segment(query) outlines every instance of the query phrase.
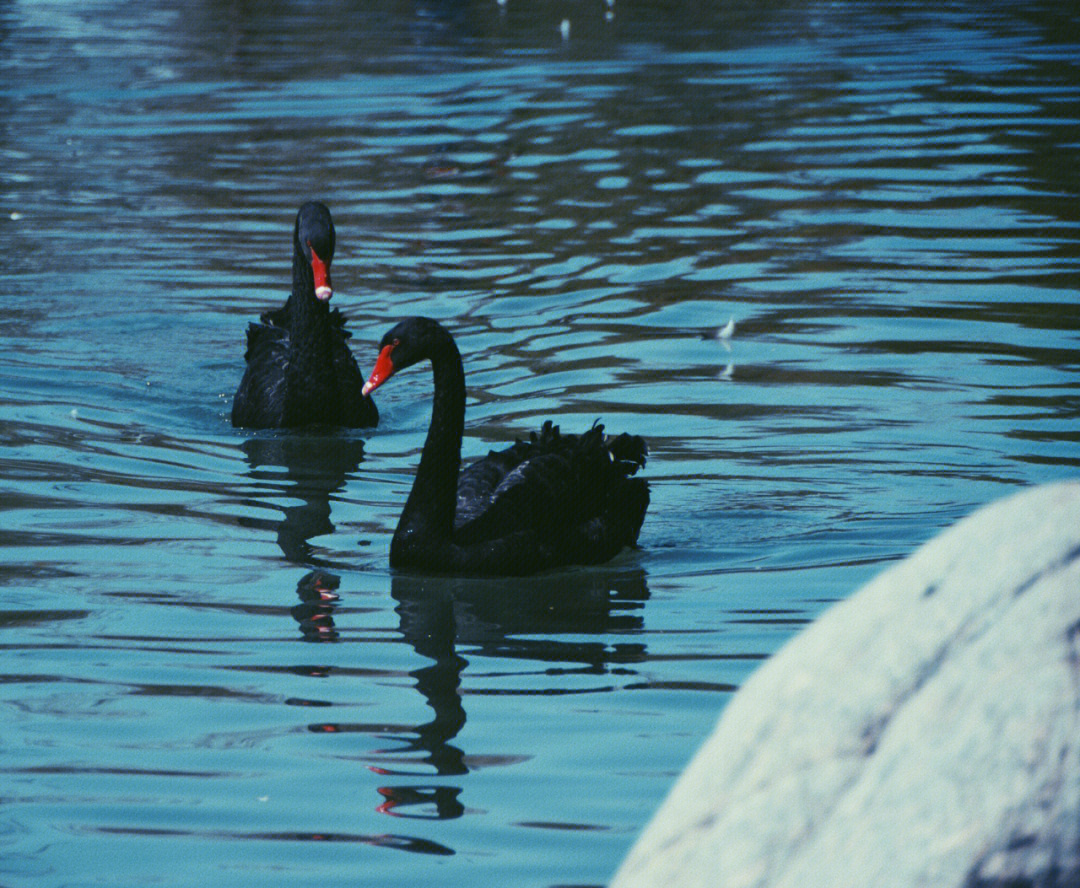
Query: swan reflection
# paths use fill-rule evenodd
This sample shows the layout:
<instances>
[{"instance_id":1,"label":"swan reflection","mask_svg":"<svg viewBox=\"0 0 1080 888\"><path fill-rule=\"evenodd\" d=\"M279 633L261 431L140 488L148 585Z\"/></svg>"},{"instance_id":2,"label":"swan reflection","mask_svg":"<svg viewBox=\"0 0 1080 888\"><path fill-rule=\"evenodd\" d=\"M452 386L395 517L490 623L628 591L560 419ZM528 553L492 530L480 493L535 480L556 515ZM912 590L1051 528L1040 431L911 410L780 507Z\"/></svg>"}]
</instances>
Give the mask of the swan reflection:
<instances>
[{"instance_id":1,"label":"swan reflection","mask_svg":"<svg viewBox=\"0 0 1080 888\"><path fill-rule=\"evenodd\" d=\"M314 537L329 534L335 529L330 519L330 497L342 489L363 460L364 442L358 439L329 435L325 436L293 433L245 439L240 445L249 464L249 476L275 497L301 500L300 504L283 508L283 520L277 521L247 517L241 520L245 526L275 530L278 544L288 561L313 567L346 567L324 558L309 541Z\"/></svg>"},{"instance_id":2,"label":"swan reflection","mask_svg":"<svg viewBox=\"0 0 1080 888\"><path fill-rule=\"evenodd\" d=\"M389 578L399 636L422 661L407 672L387 671L387 679L406 677L430 711L419 723L311 722L308 731L322 735L356 734L378 739L361 757L370 772L380 777L373 806L378 813L398 818L451 820L466 814L464 777L483 768L514 766L530 756L518 750L468 749L460 740L466 721L469 694L526 695L535 693L536 676L548 687L565 675L576 683L564 692L596 694L610 689L606 676L629 673L646 658L645 644L625 639L639 635L643 626L643 608L649 597L645 571L633 562L585 568L570 568L528 577L478 579L395 573ZM331 500L357 470L363 459L363 441L348 438L297 435L251 438L242 444L253 477L273 500L290 499L300 503L283 507L281 521L250 519L248 523L274 532L286 560L309 568L297 584L291 613L305 641L336 641L340 636L333 617L342 597L349 599L336 570L355 570L355 565L339 564L309 541L332 531ZM341 665L318 667L320 676L350 672ZM475 676L483 662L498 663L498 671L484 671L481 686ZM474 679L462 685L471 663ZM361 665L356 673L372 674Z\"/></svg>"},{"instance_id":3,"label":"swan reflection","mask_svg":"<svg viewBox=\"0 0 1080 888\"><path fill-rule=\"evenodd\" d=\"M338 636L332 616L338 600L340 577L327 569L347 567L325 556L310 540L333 532L330 500L356 472L363 459L364 445L362 440L343 436L294 433L248 438L240 444L249 464L249 475L275 499L300 500L300 504L285 507L280 521L248 517L240 520L247 526L275 532L278 545L288 562L316 568L299 579L295 592L301 601L290 611L300 628L302 639L309 641L334 641Z\"/></svg>"},{"instance_id":4,"label":"swan reflection","mask_svg":"<svg viewBox=\"0 0 1080 888\"><path fill-rule=\"evenodd\" d=\"M521 660L521 669L499 674L506 687L484 692L511 695L529 692L512 686L516 678L539 673L550 676L558 671L600 675L624 670L628 664L645 660L644 644L610 646L605 637L641 631L642 609L648 597L645 573L639 567L563 571L551 575L510 579L474 579L393 575L391 589L403 639L429 663L408 673L433 714L429 721L387 736L399 745L377 749L369 758L373 772L390 777L421 777L419 781L397 781L378 787L380 812L401 817L453 819L466 812L460 797L463 787L455 782L431 784L430 777L457 778L481 768L522 762L527 756L466 751L456 741L467 720L465 700L471 691L462 689L462 677L469 664L487 658Z\"/></svg>"},{"instance_id":5,"label":"swan reflection","mask_svg":"<svg viewBox=\"0 0 1080 888\"><path fill-rule=\"evenodd\" d=\"M333 612L339 600L336 590L340 584L340 576L320 571L312 571L301 578L297 586L297 594L301 601L291 609L291 614L298 624L305 640L318 641L329 641L336 640L338 636L333 619Z\"/></svg>"}]
</instances>

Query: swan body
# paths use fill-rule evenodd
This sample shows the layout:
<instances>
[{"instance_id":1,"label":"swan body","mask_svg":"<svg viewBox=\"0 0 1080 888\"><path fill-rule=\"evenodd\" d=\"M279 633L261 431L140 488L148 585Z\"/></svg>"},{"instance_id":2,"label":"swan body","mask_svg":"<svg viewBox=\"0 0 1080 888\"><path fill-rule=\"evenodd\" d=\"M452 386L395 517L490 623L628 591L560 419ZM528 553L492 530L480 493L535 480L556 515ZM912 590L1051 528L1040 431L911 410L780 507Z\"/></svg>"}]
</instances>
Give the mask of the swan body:
<instances>
[{"instance_id":1,"label":"swan body","mask_svg":"<svg viewBox=\"0 0 1080 888\"><path fill-rule=\"evenodd\" d=\"M400 322L383 337L377 363L363 391L367 394L402 369L423 360L431 361L434 379L432 419L414 482L390 545L390 566L439 573L478 575L522 575L565 564L591 564L607 561L625 547L635 545L649 500L647 481L632 477L646 462L647 446L642 438L625 434L609 438L598 423L583 434L564 434L548 420L539 431L505 449L493 452L459 471L465 407L465 384L461 357L451 335L434 320L416 317Z\"/></svg>"},{"instance_id":2,"label":"swan body","mask_svg":"<svg viewBox=\"0 0 1080 888\"><path fill-rule=\"evenodd\" d=\"M284 307L262 314L259 323L252 323L247 331L246 369L234 398L231 419L235 426L253 428L296 427L315 424L354 427L375 426L379 416L373 401L362 393L363 379L346 342L350 336L338 309L330 310L328 304L332 294L329 272L335 245L335 231L328 208L314 200L301 206L294 228L293 289Z\"/></svg>"}]
</instances>

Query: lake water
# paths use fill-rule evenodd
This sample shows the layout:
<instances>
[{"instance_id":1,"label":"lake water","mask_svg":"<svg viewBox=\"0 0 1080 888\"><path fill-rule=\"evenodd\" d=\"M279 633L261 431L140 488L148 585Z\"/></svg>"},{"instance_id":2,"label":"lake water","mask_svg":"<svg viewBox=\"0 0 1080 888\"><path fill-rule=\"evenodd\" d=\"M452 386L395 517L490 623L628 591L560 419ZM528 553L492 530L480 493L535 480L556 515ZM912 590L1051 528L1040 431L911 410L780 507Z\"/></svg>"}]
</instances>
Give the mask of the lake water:
<instances>
[{"instance_id":1,"label":"lake water","mask_svg":"<svg viewBox=\"0 0 1080 888\"><path fill-rule=\"evenodd\" d=\"M0 882L7 886L603 885L735 688L805 623L961 515L1024 486L1078 475L1080 453L1080 12L1059 2L921 4L740 2L715 5L632 2L197 3L54 1L0 3ZM572 431L600 419L649 439L652 504L636 550L606 566L509 581L428 580L391 574L386 554L429 421L430 373L418 368L377 392L383 420L373 433L240 433L227 422L248 321L284 300L289 284L293 216L304 199L323 198L336 215L335 302L348 318L360 367L372 367L379 337L401 316L437 316L459 339L469 387L465 456L477 456L553 418Z\"/></svg>"}]
</instances>

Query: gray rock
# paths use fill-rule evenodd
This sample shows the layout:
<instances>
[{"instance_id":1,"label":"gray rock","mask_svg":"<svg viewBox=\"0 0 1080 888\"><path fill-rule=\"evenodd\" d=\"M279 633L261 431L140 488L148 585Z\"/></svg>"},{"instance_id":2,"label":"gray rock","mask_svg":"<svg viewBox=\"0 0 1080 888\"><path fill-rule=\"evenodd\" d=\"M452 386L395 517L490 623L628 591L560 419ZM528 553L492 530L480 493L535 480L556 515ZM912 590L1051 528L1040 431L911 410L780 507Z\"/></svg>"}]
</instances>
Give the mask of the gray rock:
<instances>
[{"instance_id":1,"label":"gray rock","mask_svg":"<svg viewBox=\"0 0 1080 888\"><path fill-rule=\"evenodd\" d=\"M610 888L722 886L726 888L889 888L990 888L1075 888L1080 885L1080 483L1070 482L1031 489L977 511L834 607L757 671L730 701L713 733L692 760L618 872Z\"/></svg>"}]
</instances>

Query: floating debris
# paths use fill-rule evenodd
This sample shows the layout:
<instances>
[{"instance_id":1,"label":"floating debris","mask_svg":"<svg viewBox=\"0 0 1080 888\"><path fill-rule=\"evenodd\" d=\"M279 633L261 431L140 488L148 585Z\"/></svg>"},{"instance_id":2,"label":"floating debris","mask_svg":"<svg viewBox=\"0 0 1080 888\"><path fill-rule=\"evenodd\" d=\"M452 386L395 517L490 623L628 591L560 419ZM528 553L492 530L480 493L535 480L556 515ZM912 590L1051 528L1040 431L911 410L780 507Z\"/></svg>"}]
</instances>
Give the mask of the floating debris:
<instances>
[{"instance_id":1,"label":"floating debris","mask_svg":"<svg viewBox=\"0 0 1080 888\"><path fill-rule=\"evenodd\" d=\"M699 335L702 340L718 340L725 348L730 349L730 341L734 335L736 325L733 317L724 326L717 328L711 328L702 330Z\"/></svg>"},{"instance_id":2,"label":"floating debris","mask_svg":"<svg viewBox=\"0 0 1080 888\"><path fill-rule=\"evenodd\" d=\"M570 19L563 19L560 25L560 33L563 40L568 40L570 35Z\"/></svg>"}]
</instances>

